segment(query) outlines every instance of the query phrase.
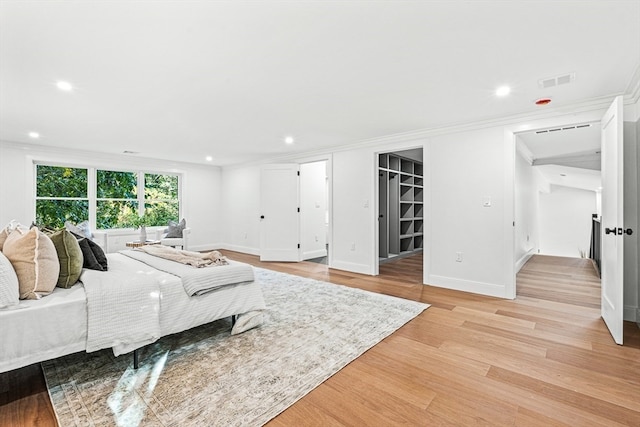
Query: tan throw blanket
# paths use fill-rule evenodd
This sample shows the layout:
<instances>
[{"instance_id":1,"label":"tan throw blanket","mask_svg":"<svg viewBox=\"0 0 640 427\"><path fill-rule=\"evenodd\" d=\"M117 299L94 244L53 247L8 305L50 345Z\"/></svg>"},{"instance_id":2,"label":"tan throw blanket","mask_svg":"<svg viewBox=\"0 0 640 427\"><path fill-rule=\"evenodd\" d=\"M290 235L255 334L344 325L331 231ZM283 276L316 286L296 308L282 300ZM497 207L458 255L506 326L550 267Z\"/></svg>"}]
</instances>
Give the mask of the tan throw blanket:
<instances>
[{"instance_id":1,"label":"tan throw blanket","mask_svg":"<svg viewBox=\"0 0 640 427\"><path fill-rule=\"evenodd\" d=\"M200 268L202 267L228 265L227 259L219 251L212 251L207 253L203 253L176 249L169 246L155 245L147 245L133 249L136 251L141 251L151 255L177 262L182 264L189 265Z\"/></svg>"}]
</instances>

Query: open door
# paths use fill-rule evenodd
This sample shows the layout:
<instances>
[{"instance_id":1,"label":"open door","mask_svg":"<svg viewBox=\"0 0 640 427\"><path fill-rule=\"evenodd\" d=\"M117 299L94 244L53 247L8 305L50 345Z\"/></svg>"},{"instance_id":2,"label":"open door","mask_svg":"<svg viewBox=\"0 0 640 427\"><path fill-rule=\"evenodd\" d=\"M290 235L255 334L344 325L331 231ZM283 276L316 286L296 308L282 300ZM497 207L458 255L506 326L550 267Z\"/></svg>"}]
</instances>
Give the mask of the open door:
<instances>
[{"instance_id":1,"label":"open door","mask_svg":"<svg viewBox=\"0 0 640 427\"><path fill-rule=\"evenodd\" d=\"M623 107L622 96L614 100L601 121L602 148L602 231L601 240L602 244L601 263L601 314L613 338L617 344L623 344L623 296L624 288L623 278L624 274L623 257L623 238L627 230L623 230Z\"/></svg>"},{"instance_id":2,"label":"open door","mask_svg":"<svg viewBox=\"0 0 640 427\"><path fill-rule=\"evenodd\" d=\"M272 164L261 167L260 219L261 223L260 238L260 261L292 261L296 262L300 260L299 237L299 204L298 197L299 191L298 172L300 167L296 164Z\"/></svg>"}]
</instances>

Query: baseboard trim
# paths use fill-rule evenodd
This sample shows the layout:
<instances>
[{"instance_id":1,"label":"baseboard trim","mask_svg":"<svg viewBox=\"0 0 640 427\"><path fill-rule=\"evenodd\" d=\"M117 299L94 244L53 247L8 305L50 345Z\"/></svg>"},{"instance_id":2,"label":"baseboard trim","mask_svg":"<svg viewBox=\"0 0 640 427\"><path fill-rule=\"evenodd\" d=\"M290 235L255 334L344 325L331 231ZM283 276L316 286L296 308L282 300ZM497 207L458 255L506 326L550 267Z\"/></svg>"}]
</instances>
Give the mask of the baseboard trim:
<instances>
[{"instance_id":1,"label":"baseboard trim","mask_svg":"<svg viewBox=\"0 0 640 427\"><path fill-rule=\"evenodd\" d=\"M259 256L260 252L259 248L255 248L242 246L238 245L222 244L218 248L242 253Z\"/></svg>"},{"instance_id":2,"label":"baseboard trim","mask_svg":"<svg viewBox=\"0 0 640 427\"><path fill-rule=\"evenodd\" d=\"M626 321L636 322L640 322L640 310L638 307L630 306L625 306L623 312L623 319Z\"/></svg>"},{"instance_id":3,"label":"baseboard trim","mask_svg":"<svg viewBox=\"0 0 640 427\"><path fill-rule=\"evenodd\" d=\"M360 264L337 260L333 259L330 268L335 269L342 270L362 274L369 275L373 275L371 270L371 266L364 264Z\"/></svg>"},{"instance_id":4,"label":"baseboard trim","mask_svg":"<svg viewBox=\"0 0 640 427\"><path fill-rule=\"evenodd\" d=\"M531 249L530 251L525 254L516 262L515 269L515 270L516 275L526 263L534 254L534 249Z\"/></svg>"},{"instance_id":5,"label":"baseboard trim","mask_svg":"<svg viewBox=\"0 0 640 427\"><path fill-rule=\"evenodd\" d=\"M327 250L325 249L319 249L312 251L304 252L303 255L302 259L305 260L322 257L327 256Z\"/></svg>"},{"instance_id":6,"label":"baseboard trim","mask_svg":"<svg viewBox=\"0 0 640 427\"><path fill-rule=\"evenodd\" d=\"M502 298L507 298L506 293L506 287L502 285L472 281L436 275L429 275L425 284L438 287L484 295Z\"/></svg>"}]
</instances>

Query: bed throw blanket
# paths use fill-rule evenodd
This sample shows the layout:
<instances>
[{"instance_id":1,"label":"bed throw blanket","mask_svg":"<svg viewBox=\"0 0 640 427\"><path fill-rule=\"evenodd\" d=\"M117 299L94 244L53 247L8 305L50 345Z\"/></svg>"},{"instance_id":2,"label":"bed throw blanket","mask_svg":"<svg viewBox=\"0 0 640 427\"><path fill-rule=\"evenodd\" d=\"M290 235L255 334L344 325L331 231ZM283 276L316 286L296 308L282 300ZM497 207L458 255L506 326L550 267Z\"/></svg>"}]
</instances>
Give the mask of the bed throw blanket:
<instances>
[{"instance_id":1,"label":"bed throw blanket","mask_svg":"<svg viewBox=\"0 0 640 427\"><path fill-rule=\"evenodd\" d=\"M110 258L110 271L107 273L99 271L84 269L80 279L84 285L87 301L87 352L112 347L115 356L127 353L155 341L161 337L160 318L160 293L159 282L167 275L150 267L132 270L121 260Z\"/></svg>"},{"instance_id":2,"label":"bed throw blanket","mask_svg":"<svg viewBox=\"0 0 640 427\"><path fill-rule=\"evenodd\" d=\"M135 249L135 251L141 251L151 255L199 268L213 266L228 265L228 260L217 251L213 251L205 253L196 252L176 249L169 246L155 245L146 245Z\"/></svg>"},{"instance_id":3,"label":"bed throw blanket","mask_svg":"<svg viewBox=\"0 0 640 427\"><path fill-rule=\"evenodd\" d=\"M224 286L254 281L254 276L253 268L247 264L228 260L228 265L221 265L214 268L197 268L170 260L151 255L142 251L132 250L121 250L120 253L129 257L135 259L161 271L180 277L184 288L189 296L195 296L207 293Z\"/></svg>"}]
</instances>

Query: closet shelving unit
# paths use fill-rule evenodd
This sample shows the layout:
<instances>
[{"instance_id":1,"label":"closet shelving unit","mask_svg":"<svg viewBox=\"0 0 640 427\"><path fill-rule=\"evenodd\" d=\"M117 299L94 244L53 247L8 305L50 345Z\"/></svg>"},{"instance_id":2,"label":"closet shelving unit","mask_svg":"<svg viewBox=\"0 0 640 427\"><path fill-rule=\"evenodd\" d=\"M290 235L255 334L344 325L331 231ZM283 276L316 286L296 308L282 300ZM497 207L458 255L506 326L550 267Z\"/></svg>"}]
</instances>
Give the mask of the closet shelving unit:
<instances>
[{"instance_id":1,"label":"closet shelving unit","mask_svg":"<svg viewBox=\"0 0 640 427\"><path fill-rule=\"evenodd\" d=\"M423 247L423 234L424 222L423 218L424 206L423 163L418 161L400 156L393 153L384 153L379 155L379 252L380 262L412 254L421 251Z\"/></svg>"}]
</instances>

